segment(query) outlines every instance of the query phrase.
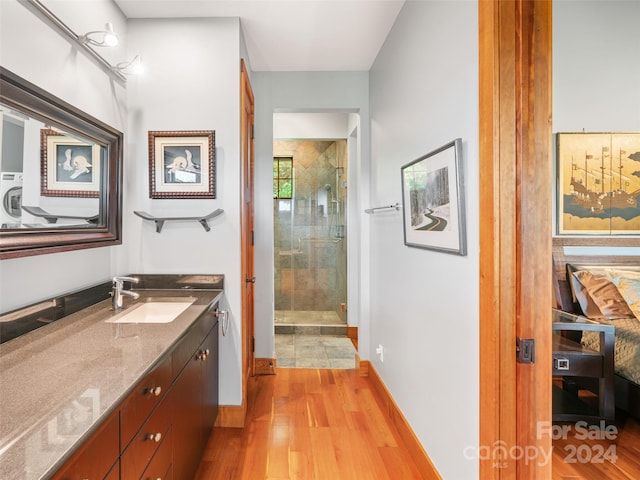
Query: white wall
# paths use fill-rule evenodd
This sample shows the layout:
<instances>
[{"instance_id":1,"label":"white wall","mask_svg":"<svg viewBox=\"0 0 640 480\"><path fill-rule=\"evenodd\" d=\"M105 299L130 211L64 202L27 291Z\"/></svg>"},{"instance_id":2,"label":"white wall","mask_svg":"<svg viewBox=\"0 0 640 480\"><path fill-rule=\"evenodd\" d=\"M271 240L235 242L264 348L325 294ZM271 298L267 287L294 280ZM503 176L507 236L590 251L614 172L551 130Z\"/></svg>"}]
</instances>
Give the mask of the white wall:
<instances>
[{"instance_id":1,"label":"white wall","mask_svg":"<svg viewBox=\"0 0 640 480\"><path fill-rule=\"evenodd\" d=\"M393 211L372 216L370 237L371 255L370 350L382 343L384 350L384 363L372 352L371 360L439 472L446 479L473 479L479 476L478 460L465 458L464 448L477 446L479 441L479 332L478 117L478 25L477 2L407 1L404 6L371 70L370 86L372 185L372 204L385 205L401 202L401 166L457 138L462 137L467 220L467 257L404 246L402 213Z\"/></svg>"},{"instance_id":2,"label":"white wall","mask_svg":"<svg viewBox=\"0 0 640 480\"><path fill-rule=\"evenodd\" d=\"M274 113L273 126L273 139L345 139L348 135L348 113Z\"/></svg>"},{"instance_id":3,"label":"white wall","mask_svg":"<svg viewBox=\"0 0 640 480\"><path fill-rule=\"evenodd\" d=\"M2 66L67 102L121 131L125 130L127 113L124 86L73 42L21 2L1 0L0 5L0 58ZM0 311L5 312L60 294L75 290L107 280L117 272L116 257L122 246L99 248L18 259L4 260L0 263ZM103 25L108 17L116 25L124 24L124 16L110 0L93 0L90 9L83 9L87 24ZM67 20L66 9L56 12L63 21ZM39 157L29 161L40 162ZM81 2L74 2L77 8Z\"/></svg>"},{"instance_id":4,"label":"white wall","mask_svg":"<svg viewBox=\"0 0 640 480\"><path fill-rule=\"evenodd\" d=\"M362 118L368 118L368 74L364 72L303 72L287 73L254 72L252 79L256 101L255 138L255 199L255 230L256 234L255 257L255 309L256 357L274 358L274 326L273 313L274 265L272 192L273 186L273 138L274 134L273 117L274 112L358 112ZM368 190L354 181L350 183L348 202L351 208L359 208L363 203L362 199ZM368 163L368 128L361 127L360 163ZM350 242L348 257L361 255L361 249ZM349 288L360 289L357 279L350 278ZM356 163L350 163L350 169L367 170L369 166L362 167ZM358 310L350 307L349 324ZM357 219L353 219L355 228L359 228ZM352 119L345 128L356 122Z\"/></svg>"},{"instance_id":5,"label":"white wall","mask_svg":"<svg viewBox=\"0 0 640 480\"><path fill-rule=\"evenodd\" d=\"M241 401L241 269L240 246L240 43L240 24L238 18L204 18L200 19L135 19L128 22L129 52L142 55L145 66L145 74L129 81L127 91L130 110L126 142L125 193L131 198L124 213L124 230L129 253L122 268L135 273L216 273L225 275L225 306L231 313L231 330L220 342L220 402L224 405L239 405ZM181 130L214 130L216 147L216 199L149 199L148 131L177 131ZM210 222L211 231L206 232L198 222L166 222L161 233L156 233L154 223L144 221L132 214L133 210L142 210L158 216L196 216L208 213L220 207L225 213Z\"/></svg>"},{"instance_id":6,"label":"white wall","mask_svg":"<svg viewBox=\"0 0 640 480\"><path fill-rule=\"evenodd\" d=\"M638 25L640 18L640 1L590 0L555 0L553 7L553 132L640 132L640 29Z\"/></svg>"}]
</instances>

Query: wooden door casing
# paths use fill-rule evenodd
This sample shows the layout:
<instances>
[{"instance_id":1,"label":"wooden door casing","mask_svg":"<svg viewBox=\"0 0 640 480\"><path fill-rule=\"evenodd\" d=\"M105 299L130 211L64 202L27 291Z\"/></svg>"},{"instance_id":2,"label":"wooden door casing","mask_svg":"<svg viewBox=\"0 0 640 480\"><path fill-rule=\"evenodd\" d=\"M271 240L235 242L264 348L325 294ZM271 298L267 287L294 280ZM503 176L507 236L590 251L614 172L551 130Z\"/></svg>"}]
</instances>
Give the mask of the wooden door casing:
<instances>
[{"instance_id":1,"label":"wooden door casing","mask_svg":"<svg viewBox=\"0 0 640 480\"><path fill-rule=\"evenodd\" d=\"M498 0L481 0L479 4L480 206L480 447L494 453L507 452L501 459L488 454L480 458L480 479L518 479L551 478L551 463L516 455L520 450L549 455L552 445L549 437L538 438L538 426L551 421L551 320L551 201L552 183L551 126L551 0L505 2ZM516 364L516 337L535 339L535 364Z\"/></svg>"}]
</instances>

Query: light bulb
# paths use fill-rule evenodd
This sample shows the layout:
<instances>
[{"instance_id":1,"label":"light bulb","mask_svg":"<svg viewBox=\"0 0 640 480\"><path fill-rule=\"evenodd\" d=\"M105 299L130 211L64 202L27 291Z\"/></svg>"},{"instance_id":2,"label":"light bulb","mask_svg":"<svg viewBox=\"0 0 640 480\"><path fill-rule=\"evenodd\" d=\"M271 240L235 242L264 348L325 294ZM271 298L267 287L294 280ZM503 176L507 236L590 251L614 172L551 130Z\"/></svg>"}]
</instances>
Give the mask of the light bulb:
<instances>
[{"instance_id":1,"label":"light bulb","mask_svg":"<svg viewBox=\"0 0 640 480\"><path fill-rule=\"evenodd\" d=\"M105 26L105 34L103 42L106 46L112 47L117 45L118 43L118 38L113 29L113 27L111 23L107 23Z\"/></svg>"}]
</instances>

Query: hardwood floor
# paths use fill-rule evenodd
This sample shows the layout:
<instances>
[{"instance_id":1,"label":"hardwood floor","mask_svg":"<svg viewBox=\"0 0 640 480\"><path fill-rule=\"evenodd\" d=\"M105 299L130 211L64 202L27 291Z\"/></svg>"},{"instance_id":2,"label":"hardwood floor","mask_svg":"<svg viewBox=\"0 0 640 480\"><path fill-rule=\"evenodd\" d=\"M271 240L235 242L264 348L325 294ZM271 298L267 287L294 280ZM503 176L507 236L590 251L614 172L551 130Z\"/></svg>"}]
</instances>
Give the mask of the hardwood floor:
<instances>
[{"instance_id":1,"label":"hardwood floor","mask_svg":"<svg viewBox=\"0 0 640 480\"><path fill-rule=\"evenodd\" d=\"M558 431L556 437L560 437L553 441L553 480L636 480L640 478L640 421L618 411L616 416L615 429L592 431L577 430L574 425L568 425L567 435L563 435Z\"/></svg>"},{"instance_id":2,"label":"hardwood floor","mask_svg":"<svg viewBox=\"0 0 640 480\"><path fill-rule=\"evenodd\" d=\"M245 428L215 428L209 441L195 480L325 480L398 480L422 479L420 474L383 410L368 378L360 377L356 370L301 369L282 368L276 375L259 376L249 379L248 412ZM591 436L596 434L577 430L572 424L565 438L557 438L553 443L553 480L636 480L640 478L640 421L618 411L616 418L616 432L609 431L610 438L580 438L580 434Z\"/></svg>"},{"instance_id":3,"label":"hardwood floor","mask_svg":"<svg viewBox=\"0 0 640 480\"><path fill-rule=\"evenodd\" d=\"M249 381L248 412L245 427L241 429L215 428L205 452L195 480L285 480L324 480L398 480L422 479L419 471L384 412L368 378L360 377L357 370L303 369L279 369L276 375L252 377Z\"/></svg>"}]
</instances>

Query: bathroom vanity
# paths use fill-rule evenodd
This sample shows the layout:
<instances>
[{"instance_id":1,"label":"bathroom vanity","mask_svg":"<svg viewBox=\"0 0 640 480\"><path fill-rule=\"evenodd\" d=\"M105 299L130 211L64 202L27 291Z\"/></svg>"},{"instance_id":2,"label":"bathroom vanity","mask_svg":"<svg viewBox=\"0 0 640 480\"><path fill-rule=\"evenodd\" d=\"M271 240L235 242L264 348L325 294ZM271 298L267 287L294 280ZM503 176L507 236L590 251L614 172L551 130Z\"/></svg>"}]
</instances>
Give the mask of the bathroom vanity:
<instances>
[{"instance_id":1,"label":"bathroom vanity","mask_svg":"<svg viewBox=\"0 0 640 480\"><path fill-rule=\"evenodd\" d=\"M124 310L114 313L110 299L100 301L36 330L0 345L0 478L23 479L180 479L193 478L217 415L218 399L218 361L219 303L223 294L223 278L219 275L131 275L141 279L136 286L137 299L124 298ZM183 309L172 318L131 316L136 310L164 303L168 305L180 303Z\"/></svg>"}]
</instances>

